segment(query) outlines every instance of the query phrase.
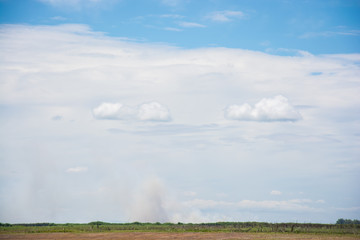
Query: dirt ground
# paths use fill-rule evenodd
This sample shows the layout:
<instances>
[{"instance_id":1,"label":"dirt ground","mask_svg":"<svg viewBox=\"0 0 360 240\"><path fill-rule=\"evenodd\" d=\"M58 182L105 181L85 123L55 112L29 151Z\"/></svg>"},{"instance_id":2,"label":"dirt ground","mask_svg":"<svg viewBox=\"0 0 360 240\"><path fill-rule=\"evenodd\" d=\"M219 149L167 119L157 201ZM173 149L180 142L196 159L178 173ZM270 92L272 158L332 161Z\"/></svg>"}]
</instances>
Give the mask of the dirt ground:
<instances>
[{"instance_id":1,"label":"dirt ground","mask_svg":"<svg viewBox=\"0 0 360 240\"><path fill-rule=\"evenodd\" d=\"M121 233L51 233L29 234L0 234L0 239L12 239L16 240L20 239L53 240L62 240L66 239L73 240L154 240L169 239L180 240L184 239L195 240L232 240L255 239L260 239L273 240L278 239L305 240L323 240L327 239L340 240L347 240L360 239L360 236L342 236L320 235L296 234L278 234L272 233L268 234L264 233L157 233L145 232L139 233L134 232L126 233Z\"/></svg>"}]
</instances>

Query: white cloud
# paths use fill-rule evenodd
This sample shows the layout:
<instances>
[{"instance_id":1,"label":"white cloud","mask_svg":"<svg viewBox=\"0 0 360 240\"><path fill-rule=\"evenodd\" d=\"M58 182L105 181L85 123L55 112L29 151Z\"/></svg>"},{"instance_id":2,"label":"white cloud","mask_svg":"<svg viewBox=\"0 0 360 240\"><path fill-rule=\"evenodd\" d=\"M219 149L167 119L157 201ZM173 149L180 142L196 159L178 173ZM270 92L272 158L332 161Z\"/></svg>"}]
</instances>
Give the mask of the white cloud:
<instances>
[{"instance_id":1,"label":"white cloud","mask_svg":"<svg viewBox=\"0 0 360 240\"><path fill-rule=\"evenodd\" d=\"M145 103L135 108L118 103L103 103L97 107L93 109L93 114L95 118L100 119L128 120L132 120L151 121L170 121L171 119L170 113L168 109L159 103L157 102L151 102L149 103Z\"/></svg>"},{"instance_id":2,"label":"white cloud","mask_svg":"<svg viewBox=\"0 0 360 240\"><path fill-rule=\"evenodd\" d=\"M244 13L240 11L230 11L226 10L228 11L216 11L211 13L207 15L207 18L211 19L212 21L221 22L228 22L233 20L237 18L242 18L244 17Z\"/></svg>"},{"instance_id":3,"label":"white cloud","mask_svg":"<svg viewBox=\"0 0 360 240\"><path fill-rule=\"evenodd\" d=\"M161 0L161 2L165 5L169 6L174 7L180 4L182 0Z\"/></svg>"},{"instance_id":4,"label":"white cloud","mask_svg":"<svg viewBox=\"0 0 360 240\"><path fill-rule=\"evenodd\" d=\"M267 48L266 51L267 52L271 54L281 54L283 56L305 56L309 57L313 56L312 54L306 51L297 49L278 48L277 49L271 48Z\"/></svg>"},{"instance_id":5,"label":"white cloud","mask_svg":"<svg viewBox=\"0 0 360 240\"><path fill-rule=\"evenodd\" d=\"M102 103L102 104L94 109L93 110L93 114L95 118L102 119L130 119L136 114L136 110L128 106L126 106L120 103Z\"/></svg>"},{"instance_id":6,"label":"white cloud","mask_svg":"<svg viewBox=\"0 0 360 240\"><path fill-rule=\"evenodd\" d=\"M2 221L27 222L36 221L88 221L100 217L105 220L129 221L120 209L129 205L119 203L123 196L131 196L132 186L126 186L130 181L157 172L178 198L179 208L167 208L167 198L162 199L169 220L175 219L193 221L217 220L226 215L245 220L252 219L244 213L256 208L260 219L275 221L287 220L296 215L299 221L309 220L327 222L332 213L308 217L285 210L309 206L329 209L329 205L347 208L353 206L332 196L340 194L345 197L353 196L358 169L359 143L359 54L279 56L240 49L215 48L185 49L158 44L130 42L95 32L85 25L36 26L21 25L0 25L0 73L1 133L0 145L4 168L0 168L0 174L5 177L1 187L9 194L0 197L0 212L4 212ZM224 120L223 109L228 103L251 103L242 107L242 113L251 117L257 102L265 96L274 96L280 93L289 98L306 120L293 124L260 124L249 121L240 124ZM291 186L291 192L306 191L306 197L319 199L319 188L312 183L325 182L325 188L335 185L329 176L338 177L336 190L320 192L326 204L303 201L237 201L241 195L265 200L273 186L286 190ZM141 105L152 99L158 100L169 106L175 124L143 124L138 115ZM80 180L79 185L67 184L67 189L53 187L70 166L88 166L87 178ZM181 208L183 202L191 198L204 198L214 195L214 200L203 203L215 207L211 212L195 206ZM118 121L91 121L91 110L100 107L103 99L112 106L98 108L98 118L129 119L128 125ZM157 113L144 113L145 119L164 120L169 114L156 107L152 111ZM337 142L316 140L316 144L309 136L336 136ZM100 184L109 188L108 197L92 190ZM299 175L303 176L300 185L286 180ZM181 194L188 189L198 192L195 197ZM107 129L118 128L121 134L108 134ZM261 109L275 109L266 100ZM127 105L134 112L128 115L122 112ZM275 139L279 136L295 136L296 141L287 138ZM63 121L53 121L52 116L63 116ZM220 188L228 197L217 197ZM87 194L78 195L80 185ZM61 206L74 214L58 209L53 206ZM83 199L93 199L85 207ZM239 182L238 188L231 188L233 182ZM38 207L33 211L27 212L33 204ZM46 218L50 212L58 219ZM20 179L15 184L9 175ZM258 181L249 181L255 174ZM298 104L312 108L297 108ZM21 170L27 171L32 174L21 174ZM64 198L51 199L62 194ZM314 77L312 72L322 72ZM277 209L284 209L278 216ZM348 173L344 179L344 169ZM31 191L35 188L42 191Z\"/></svg>"},{"instance_id":7,"label":"white cloud","mask_svg":"<svg viewBox=\"0 0 360 240\"><path fill-rule=\"evenodd\" d=\"M319 37L332 37L341 35L346 36L359 36L360 34L360 30L356 29L351 29L353 30L334 31L313 32L309 32L305 33L298 38L300 38L305 39Z\"/></svg>"},{"instance_id":8,"label":"white cloud","mask_svg":"<svg viewBox=\"0 0 360 240\"><path fill-rule=\"evenodd\" d=\"M49 4L54 5L74 5L79 4L81 0L38 0L38 1Z\"/></svg>"},{"instance_id":9,"label":"white cloud","mask_svg":"<svg viewBox=\"0 0 360 240\"><path fill-rule=\"evenodd\" d=\"M296 121L302 118L300 114L288 101L288 99L280 95L273 98L264 98L253 107L246 103L241 105L231 105L225 109L225 116L227 119L245 121Z\"/></svg>"},{"instance_id":10,"label":"white cloud","mask_svg":"<svg viewBox=\"0 0 360 240\"><path fill-rule=\"evenodd\" d=\"M51 18L52 20L63 21L67 20L67 18L60 16L55 16Z\"/></svg>"},{"instance_id":11,"label":"white cloud","mask_svg":"<svg viewBox=\"0 0 360 240\"><path fill-rule=\"evenodd\" d=\"M237 202L225 201L208 200L200 199L195 199L193 200L184 202L184 205L188 207L195 207L199 209L218 209L222 208L239 209L253 209L251 210L265 209L277 211L285 211L283 210L290 211L318 211L320 210L306 205L312 202L304 201L301 199L296 199L280 201L270 201L266 200L262 201L246 200L242 200Z\"/></svg>"},{"instance_id":12,"label":"white cloud","mask_svg":"<svg viewBox=\"0 0 360 240\"><path fill-rule=\"evenodd\" d=\"M117 119L119 116L119 112L123 105L119 103L102 103L101 105L94 109L93 108L93 113L96 118L103 119Z\"/></svg>"},{"instance_id":13,"label":"white cloud","mask_svg":"<svg viewBox=\"0 0 360 240\"><path fill-rule=\"evenodd\" d=\"M184 18L184 16L176 14L163 14L158 17L164 18L168 18L179 19Z\"/></svg>"},{"instance_id":14,"label":"white cloud","mask_svg":"<svg viewBox=\"0 0 360 240\"><path fill-rule=\"evenodd\" d=\"M275 190L273 190L269 193L272 195L282 195L282 192Z\"/></svg>"},{"instance_id":15,"label":"white cloud","mask_svg":"<svg viewBox=\"0 0 360 240\"><path fill-rule=\"evenodd\" d=\"M351 212L357 213L360 212L360 206L354 206L356 207L341 208L333 208L340 211L348 212L346 211Z\"/></svg>"},{"instance_id":16,"label":"white cloud","mask_svg":"<svg viewBox=\"0 0 360 240\"><path fill-rule=\"evenodd\" d=\"M183 194L188 197L193 197L197 195L197 193L193 191L185 191Z\"/></svg>"},{"instance_id":17,"label":"white cloud","mask_svg":"<svg viewBox=\"0 0 360 240\"><path fill-rule=\"evenodd\" d=\"M179 22L179 24L178 22L179 26L187 28L203 28L207 27L205 25L193 22Z\"/></svg>"},{"instance_id":18,"label":"white cloud","mask_svg":"<svg viewBox=\"0 0 360 240\"><path fill-rule=\"evenodd\" d=\"M66 170L66 172L71 173L76 173L85 172L89 169L86 167L73 167L75 168L70 168Z\"/></svg>"},{"instance_id":19,"label":"white cloud","mask_svg":"<svg viewBox=\"0 0 360 240\"><path fill-rule=\"evenodd\" d=\"M61 120L64 118L60 115L56 115L52 117L52 120L57 121Z\"/></svg>"},{"instance_id":20,"label":"white cloud","mask_svg":"<svg viewBox=\"0 0 360 240\"><path fill-rule=\"evenodd\" d=\"M38 0L38 1L54 5L63 5L61 4L68 5L74 5L82 3L93 3L104 2L108 1L109 3L109 0Z\"/></svg>"},{"instance_id":21,"label":"white cloud","mask_svg":"<svg viewBox=\"0 0 360 240\"><path fill-rule=\"evenodd\" d=\"M65 8L70 7L74 10L80 10L84 8L91 7L104 7L113 4L121 0L37 0L40 2L51 5L51 6L56 7ZM65 20L63 19L54 19L57 20Z\"/></svg>"},{"instance_id":22,"label":"white cloud","mask_svg":"<svg viewBox=\"0 0 360 240\"><path fill-rule=\"evenodd\" d=\"M171 31L179 32L184 31L182 29L170 27L166 27L165 29L164 27L164 30Z\"/></svg>"},{"instance_id":23,"label":"white cloud","mask_svg":"<svg viewBox=\"0 0 360 240\"><path fill-rule=\"evenodd\" d=\"M170 121L171 119L169 110L167 108L156 102L152 102L150 103L146 103L141 105L138 112L138 117L140 120L147 121Z\"/></svg>"}]
</instances>

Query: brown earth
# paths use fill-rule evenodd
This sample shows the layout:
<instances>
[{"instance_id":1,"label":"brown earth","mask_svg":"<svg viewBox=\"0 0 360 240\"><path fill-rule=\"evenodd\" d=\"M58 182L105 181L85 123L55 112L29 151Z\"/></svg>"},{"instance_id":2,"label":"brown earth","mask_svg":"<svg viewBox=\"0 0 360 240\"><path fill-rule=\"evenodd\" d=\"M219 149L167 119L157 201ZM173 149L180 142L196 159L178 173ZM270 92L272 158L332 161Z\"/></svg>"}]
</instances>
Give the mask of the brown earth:
<instances>
[{"instance_id":1,"label":"brown earth","mask_svg":"<svg viewBox=\"0 0 360 240\"><path fill-rule=\"evenodd\" d=\"M338 240L349 240L360 239L360 236L321 235L305 234L296 234L262 233L175 233L143 232L139 233L135 232L126 233L122 232L123 233L50 233L28 234L0 234L0 239L12 239L16 240L20 239L53 240L62 240L66 239L73 240L154 240L169 239L180 240L184 239L195 240L232 240L255 239L260 239L273 240L277 239L300 240L323 240L327 239Z\"/></svg>"}]
</instances>

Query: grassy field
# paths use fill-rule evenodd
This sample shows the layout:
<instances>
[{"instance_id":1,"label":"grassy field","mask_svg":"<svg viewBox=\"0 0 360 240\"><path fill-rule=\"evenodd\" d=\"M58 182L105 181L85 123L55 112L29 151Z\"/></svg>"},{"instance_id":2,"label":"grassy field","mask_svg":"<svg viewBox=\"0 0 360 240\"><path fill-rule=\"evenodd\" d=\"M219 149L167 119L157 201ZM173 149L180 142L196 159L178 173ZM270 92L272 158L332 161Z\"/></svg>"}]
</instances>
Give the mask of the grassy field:
<instances>
[{"instance_id":1,"label":"grassy field","mask_svg":"<svg viewBox=\"0 0 360 240\"><path fill-rule=\"evenodd\" d=\"M18 240L25 239L48 240L53 239L62 240L66 239L77 240L131 240L160 240L165 239L180 240L184 239L193 240L246 240L253 239L258 240L262 239L271 240L279 239L284 240L326 240L330 239L335 240L351 240L360 239L359 236L330 234L305 234L283 233L239 233L209 232L205 233L193 232L176 233L172 232L107 232L105 233L46 233L24 234L0 234L0 239L9 239Z\"/></svg>"},{"instance_id":2,"label":"grassy field","mask_svg":"<svg viewBox=\"0 0 360 240\"><path fill-rule=\"evenodd\" d=\"M228 222L206 223L197 224L169 223L142 223L138 222L130 223L116 223L93 222L85 224L80 224L68 223L64 224L44 223L20 224L0 224L0 233L37 233L60 232L71 232L75 233L88 232L112 232L125 231L129 232L133 231L140 232L210 232L243 232L288 233L318 233L341 234L349 234L360 235L360 224L329 224L295 223L275 223L253 222Z\"/></svg>"}]
</instances>

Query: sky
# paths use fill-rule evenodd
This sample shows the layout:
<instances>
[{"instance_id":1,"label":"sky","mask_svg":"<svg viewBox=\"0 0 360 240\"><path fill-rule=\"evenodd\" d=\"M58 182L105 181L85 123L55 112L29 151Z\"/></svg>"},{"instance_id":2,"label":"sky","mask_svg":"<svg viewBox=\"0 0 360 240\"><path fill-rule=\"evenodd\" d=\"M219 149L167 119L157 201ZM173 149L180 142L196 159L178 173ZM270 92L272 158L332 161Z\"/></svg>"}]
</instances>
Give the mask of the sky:
<instances>
[{"instance_id":1,"label":"sky","mask_svg":"<svg viewBox=\"0 0 360 240\"><path fill-rule=\"evenodd\" d=\"M45 222L57 223L102 221L113 222L192 222L243 221L335 223L338 218L360 219L360 61L360 1L284 0L27 0L0 0L0 222L18 223Z\"/></svg>"}]
</instances>

